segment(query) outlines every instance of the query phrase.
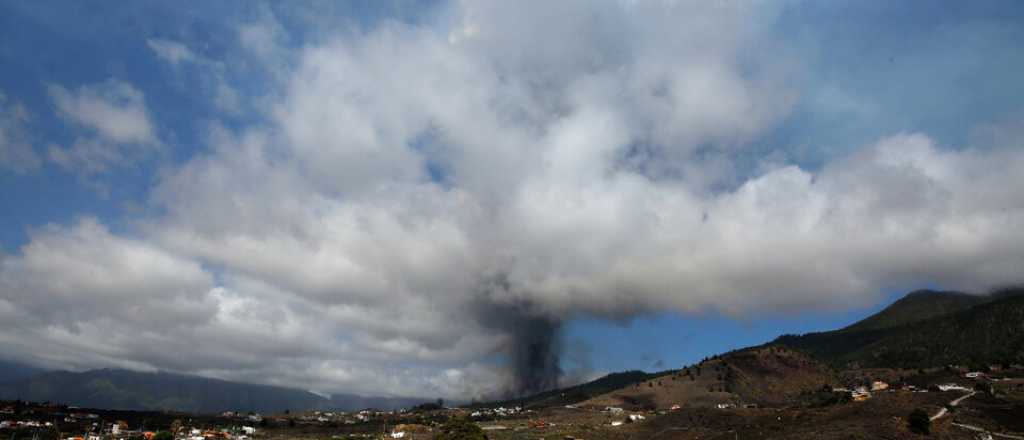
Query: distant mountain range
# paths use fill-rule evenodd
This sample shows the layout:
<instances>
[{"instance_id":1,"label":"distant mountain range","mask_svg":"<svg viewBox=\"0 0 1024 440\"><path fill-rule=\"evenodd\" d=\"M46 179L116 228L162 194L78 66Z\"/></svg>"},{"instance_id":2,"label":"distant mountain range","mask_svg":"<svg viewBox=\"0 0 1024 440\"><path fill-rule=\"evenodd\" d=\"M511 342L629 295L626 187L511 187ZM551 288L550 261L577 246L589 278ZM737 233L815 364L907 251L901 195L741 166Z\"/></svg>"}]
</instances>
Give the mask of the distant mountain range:
<instances>
[{"instance_id":1,"label":"distant mountain range","mask_svg":"<svg viewBox=\"0 0 1024 440\"><path fill-rule=\"evenodd\" d=\"M200 377L167 373L147 373L116 369L104 369L81 372L54 371L48 372L33 371L29 368L16 368L17 364L0 365L0 399L11 400L50 401L83 407L134 410L169 410L193 413L217 413L230 410L265 413L308 410L342 410L349 411L367 408L388 409L407 407L425 402L429 399L372 397L343 394L336 394L328 398L306 391L273 386L248 384Z\"/></svg>"},{"instance_id":2,"label":"distant mountain range","mask_svg":"<svg viewBox=\"0 0 1024 440\"><path fill-rule=\"evenodd\" d=\"M17 381L29 378L45 371L45 370L15 362L0 360L0 383Z\"/></svg>"}]
</instances>

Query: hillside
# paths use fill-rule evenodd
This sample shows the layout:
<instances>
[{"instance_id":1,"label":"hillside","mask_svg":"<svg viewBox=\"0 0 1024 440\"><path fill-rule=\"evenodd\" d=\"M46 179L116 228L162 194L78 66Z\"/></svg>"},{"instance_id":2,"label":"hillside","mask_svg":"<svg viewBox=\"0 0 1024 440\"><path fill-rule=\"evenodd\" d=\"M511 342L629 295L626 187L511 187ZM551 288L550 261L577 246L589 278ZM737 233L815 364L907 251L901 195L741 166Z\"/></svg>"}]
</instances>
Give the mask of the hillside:
<instances>
[{"instance_id":1,"label":"hillside","mask_svg":"<svg viewBox=\"0 0 1024 440\"><path fill-rule=\"evenodd\" d=\"M3 384L18 381L31 377L44 372L44 370L17 362L0 360L0 384Z\"/></svg>"},{"instance_id":2,"label":"hillside","mask_svg":"<svg viewBox=\"0 0 1024 440\"><path fill-rule=\"evenodd\" d=\"M770 405L791 402L802 393L819 390L826 384L838 383L835 370L848 367L915 368L954 364L971 366L976 364L1024 362L1024 289L1006 289L987 295L922 290L910 293L878 313L845 328L827 332L781 336L769 344L730 352L684 369L660 373L631 372L614 380L607 378L568 389L551 391L516 401L539 407L578 403L590 407L620 406L630 408L667 408L675 404L687 406L707 406L724 402L756 403Z\"/></svg>"},{"instance_id":3,"label":"hillside","mask_svg":"<svg viewBox=\"0 0 1024 440\"><path fill-rule=\"evenodd\" d=\"M726 385L726 379L722 374L723 363L718 360L710 360L689 368L675 371L628 385L581 402L580 406L600 409L609 406L638 410L649 409L666 409L676 404L685 404L695 406L708 406L724 402L739 400Z\"/></svg>"},{"instance_id":4,"label":"hillside","mask_svg":"<svg viewBox=\"0 0 1024 440\"><path fill-rule=\"evenodd\" d=\"M845 332L851 332L891 328L922 321L932 318L961 311L983 303L989 300L989 297L958 292L943 291L919 290L908 294L881 311L841 330Z\"/></svg>"},{"instance_id":5,"label":"hillside","mask_svg":"<svg viewBox=\"0 0 1024 440\"><path fill-rule=\"evenodd\" d=\"M973 300L947 294L912 294L882 312L842 330L797 336L789 335L778 338L774 343L804 351L822 360L838 366L912 368L950 365L980 365L994 363L1024 362L1024 291L1013 289ZM926 310L924 319L914 319L907 311L922 310ZM928 302L934 302L936 306L921 306ZM948 313L938 313L942 309L949 309ZM966 305L974 300L976 304Z\"/></svg>"},{"instance_id":6,"label":"hillside","mask_svg":"<svg viewBox=\"0 0 1024 440\"><path fill-rule=\"evenodd\" d=\"M604 394L582 402L582 406L601 408L608 406L616 406L634 409L667 409L676 404L689 407L704 407L722 403L754 403L764 405L771 405L790 402L804 392L820 389L823 384L834 383L835 377L827 367L802 353L778 347L739 350L709 359L690 367L666 373Z\"/></svg>"},{"instance_id":7,"label":"hillside","mask_svg":"<svg viewBox=\"0 0 1024 440\"><path fill-rule=\"evenodd\" d=\"M502 406L520 406L526 408L552 407L579 403L591 398L656 377L659 373L648 373L635 370L616 373L612 373L592 381L565 388L552 390L521 398L487 403L479 405L491 407Z\"/></svg>"},{"instance_id":8,"label":"hillside","mask_svg":"<svg viewBox=\"0 0 1024 440\"><path fill-rule=\"evenodd\" d=\"M729 368L729 387L746 402L771 405L791 402L802 393L821 389L823 385L836 383L836 374L824 364L798 351L788 350L783 347L762 347L736 351L721 357Z\"/></svg>"},{"instance_id":9,"label":"hillside","mask_svg":"<svg viewBox=\"0 0 1024 440\"><path fill-rule=\"evenodd\" d=\"M364 397L352 395L334 395L330 399L305 391L280 387L239 383L193 376L164 373L146 373L112 369L102 369L83 372L48 372L0 385L0 399L19 399L35 401L54 401L76 406L110 409L143 410L170 410L194 413L215 413L228 410L272 413L287 410L330 409L353 410L371 407L386 409L409 406L425 400Z\"/></svg>"}]
</instances>

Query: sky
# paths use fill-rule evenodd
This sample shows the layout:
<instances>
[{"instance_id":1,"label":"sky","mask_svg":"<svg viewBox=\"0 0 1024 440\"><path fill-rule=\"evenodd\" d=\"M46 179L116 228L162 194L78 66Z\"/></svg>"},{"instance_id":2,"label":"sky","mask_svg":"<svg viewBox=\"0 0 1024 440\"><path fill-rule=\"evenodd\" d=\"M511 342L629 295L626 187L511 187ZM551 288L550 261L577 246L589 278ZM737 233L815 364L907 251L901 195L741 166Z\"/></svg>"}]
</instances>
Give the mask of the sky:
<instances>
[{"instance_id":1,"label":"sky","mask_svg":"<svg viewBox=\"0 0 1024 440\"><path fill-rule=\"evenodd\" d=\"M780 334L828 330L848 325L917 288L981 291L1024 281L1024 81L1024 5L1014 1L936 2L686 1L231 1L196 3L44 0L0 3L0 355L7 360L70 371L106 367L175 372L329 392L464 399L537 391L628 369L674 369L717 353L769 341Z\"/></svg>"}]
</instances>

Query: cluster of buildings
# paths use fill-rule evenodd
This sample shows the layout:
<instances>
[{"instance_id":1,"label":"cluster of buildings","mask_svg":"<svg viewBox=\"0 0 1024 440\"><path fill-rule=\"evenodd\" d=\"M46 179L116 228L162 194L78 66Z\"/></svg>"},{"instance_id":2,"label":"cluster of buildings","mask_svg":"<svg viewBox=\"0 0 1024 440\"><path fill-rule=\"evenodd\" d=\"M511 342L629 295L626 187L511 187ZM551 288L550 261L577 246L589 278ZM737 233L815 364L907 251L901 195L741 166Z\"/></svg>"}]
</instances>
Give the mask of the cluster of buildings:
<instances>
[{"instance_id":1,"label":"cluster of buildings","mask_svg":"<svg viewBox=\"0 0 1024 440\"><path fill-rule=\"evenodd\" d=\"M174 433L175 440L248 440L257 433L256 427L246 426L242 426L224 430L205 430L197 428L183 428ZM151 438L146 439L151 440Z\"/></svg>"},{"instance_id":2,"label":"cluster of buildings","mask_svg":"<svg viewBox=\"0 0 1024 440\"><path fill-rule=\"evenodd\" d=\"M364 423L383 418L389 418L406 413L404 409L396 411L386 411L367 409L355 412L337 411L312 411L271 416L265 416L254 413L243 413L228 411L219 414L223 418L229 418L256 424L267 421L280 424L293 422L297 424L309 425L350 424Z\"/></svg>"},{"instance_id":3,"label":"cluster of buildings","mask_svg":"<svg viewBox=\"0 0 1024 440\"><path fill-rule=\"evenodd\" d=\"M860 386L851 391L851 396L854 401L865 400L871 397L872 393L875 393L885 391L889 389L890 385L883 381L876 380L871 382L870 386Z\"/></svg>"},{"instance_id":4,"label":"cluster of buildings","mask_svg":"<svg viewBox=\"0 0 1024 440\"><path fill-rule=\"evenodd\" d=\"M257 413L253 412L244 413L231 411L225 411L219 415L223 418L228 418L241 420L250 422L255 423L259 423L263 421L263 416Z\"/></svg>"},{"instance_id":5,"label":"cluster of buildings","mask_svg":"<svg viewBox=\"0 0 1024 440\"><path fill-rule=\"evenodd\" d=\"M838 393L849 393L849 394L853 401L863 401L871 398L873 393L890 390L890 385L883 381L874 380L868 385L861 385L850 388L842 387L832 388L832 391Z\"/></svg>"},{"instance_id":6,"label":"cluster of buildings","mask_svg":"<svg viewBox=\"0 0 1024 440\"><path fill-rule=\"evenodd\" d=\"M12 429L31 428L50 427L54 426L52 422L41 422L32 420L18 421L2 420L4 421L0 421L0 429Z\"/></svg>"},{"instance_id":7,"label":"cluster of buildings","mask_svg":"<svg viewBox=\"0 0 1024 440\"><path fill-rule=\"evenodd\" d=\"M624 418L626 419L618 420L614 420L610 422L611 426L620 426L626 423L635 423L640 422L646 419L645 415L639 414L630 414Z\"/></svg>"},{"instance_id":8,"label":"cluster of buildings","mask_svg":"<svg viewBox=\"0 0 1024 440\"><path fill-rule=\"evenodd\" d=\"M503 407L479 409L470 413L470 417L475 418L496 418L513 416L523 412L523 409L519 406L508 408Z\"/></svg>"},{"instance_id":9,"label":"cluster of buildings","mask_svg":"<svg viewBox=\"0 0 1024 440\"><path fill-rule=\"evenodd\" d=\"M895 388L891 387L887 382L875 380L869 385L863 385L850 388L833 388L833 392L840 392L849 393L851 397L854 401L863 401L871 398L873 393L898 389L902 391L917 392L928 392L928 390L919 388L908 384L902 384ZM954 383L938 384L932 387L937 387L939 391L972 391L970 387ZM982 380L989 378L985 373L976 371L963 372L963 377L969 379Z\"/></svg>"}]
</instances>

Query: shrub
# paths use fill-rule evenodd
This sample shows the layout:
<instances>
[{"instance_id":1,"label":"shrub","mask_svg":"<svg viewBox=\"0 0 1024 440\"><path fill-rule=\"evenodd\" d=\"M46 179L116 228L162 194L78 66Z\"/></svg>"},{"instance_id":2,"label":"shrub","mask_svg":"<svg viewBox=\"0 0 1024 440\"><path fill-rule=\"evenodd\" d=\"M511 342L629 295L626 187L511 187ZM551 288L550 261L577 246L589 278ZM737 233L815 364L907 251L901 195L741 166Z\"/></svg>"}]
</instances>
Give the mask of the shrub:
<instances>
[{"instance_id":1,"label":"shrub","mask_svg":"<svg viewBox=\"0 0 1024 440\"><path fill-rule=\"evenodd\" d=\"M435 437L435 440L487 440L488 438L482 429L474 423L464 418L451 418L440 429L441 432Z\"/></svg>"},{"instance_id":2,"label":"shrub","mask_svg":"<svg viewBox=\"0 0 1024 440\"><path fill-rule=\"evenodd\" d=\"M913 432L921 434L929 434L930 430L930 421L928 413L922 409L918 408L910 413L908 420L909 429Z\"/></svg>"}]
</instances>

